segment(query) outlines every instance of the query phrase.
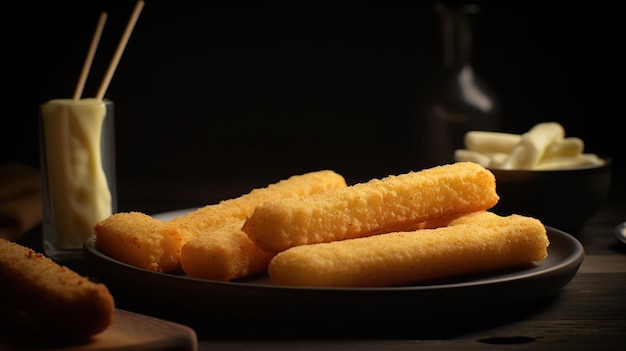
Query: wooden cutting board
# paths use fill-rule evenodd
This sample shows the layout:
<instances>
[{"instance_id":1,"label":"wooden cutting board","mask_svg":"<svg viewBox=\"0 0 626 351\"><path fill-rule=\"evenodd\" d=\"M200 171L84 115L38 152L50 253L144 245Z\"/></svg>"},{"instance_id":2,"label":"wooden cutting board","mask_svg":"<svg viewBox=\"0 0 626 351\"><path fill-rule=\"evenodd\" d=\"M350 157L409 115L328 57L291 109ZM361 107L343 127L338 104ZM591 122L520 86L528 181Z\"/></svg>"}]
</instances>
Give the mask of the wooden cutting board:
<instances>
[{"instance_id":1,"label":"wooden cutting board","mask_svg":"<svg viewBox=\"0 0 626 351\"><path fill-rule=\"evenodd\" d=\"M28 333L18 332L0 331L0 351L35 350L83 351L112 350L185 350L196 351L198 347L197 336L193 329L183 325L168 321L119 309L116 310L113 322L106 330L87 341L78 344L66 345L60 345L44 339L34 337Z\"/></svg>"}]
</instances>

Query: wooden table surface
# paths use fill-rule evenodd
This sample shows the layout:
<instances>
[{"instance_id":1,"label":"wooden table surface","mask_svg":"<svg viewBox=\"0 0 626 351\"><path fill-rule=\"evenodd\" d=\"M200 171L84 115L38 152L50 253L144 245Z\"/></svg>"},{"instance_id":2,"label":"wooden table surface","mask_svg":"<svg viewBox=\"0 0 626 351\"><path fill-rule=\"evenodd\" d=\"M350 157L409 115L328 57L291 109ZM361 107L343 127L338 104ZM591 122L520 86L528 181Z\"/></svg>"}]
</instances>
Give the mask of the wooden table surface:
<instances>
[{"instance_id":1,"label":"wooden table surface","mask_svg":"<svg viewBox=\"0 0 626 351\"><path fill-rule=\"evenodd\" d=\"M620 199L622 191L616 189L605 206L576 237L584 246L585 258L577 273L571 281L555 295L532 304L512 308L497 316L485 315L460 316L430 327L413 327L410 321L381 323L380 330L360 330L349 325L340 326L332 333L316 332L315 323L319 323L319 330L323 330L325 321L321 320L306 324L311 329L296 338L289 330L274 330L271 336L266 337L261 333L250 335L244 330L253 330L255 324L272 330L272 316L257 316L249 320L241 320L242 332L235 330L223 337L216 337L214 333L194 328L197 334L199 350L413 350L421 349L438 350L485 350L494 349L527 350L622 350L626 344L626 244L619 243L614 234L615 227L626 219L626 203ZM170 202L158 204L151 202L141 204L128 201L119 210L134 209L147 212L166 210L181 206L192 205L193 199L185 203ZM24 237L22 241L25 245L38 247L41 233L34 233ZM306 321L293 319L293 331ZM124 303L120 308L133 311L132 304ZM220 320L211 320L207 325L219 325ZM90 267L76 267L85 270L87 274ZM329 322L334 317L329 315Z\"/></svg>"}]
</instances>

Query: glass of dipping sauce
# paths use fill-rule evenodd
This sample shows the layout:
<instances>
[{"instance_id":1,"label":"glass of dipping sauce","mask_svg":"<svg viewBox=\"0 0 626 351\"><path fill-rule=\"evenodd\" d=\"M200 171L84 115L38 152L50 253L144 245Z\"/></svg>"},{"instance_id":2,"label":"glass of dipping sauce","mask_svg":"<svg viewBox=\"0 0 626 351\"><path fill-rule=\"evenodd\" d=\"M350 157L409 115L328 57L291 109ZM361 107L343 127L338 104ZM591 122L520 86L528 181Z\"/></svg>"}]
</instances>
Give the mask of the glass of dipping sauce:
<instances>
[{"instance_id":1,"label":"glass of dipping sauce","mask_svg":"<svg viewBox=\"0 0 626 351\"><path fill-rule=\"evenodd\" d=\"M39 106L40 163L43 179L43 215L42 224L44 253L53 259L59 261L82 259L82 248L85 240L93 234L94 225L117 211L115 171L114 106L112 101L92 98L76 99L53 99Z\"/></svg>"}]
</instances>

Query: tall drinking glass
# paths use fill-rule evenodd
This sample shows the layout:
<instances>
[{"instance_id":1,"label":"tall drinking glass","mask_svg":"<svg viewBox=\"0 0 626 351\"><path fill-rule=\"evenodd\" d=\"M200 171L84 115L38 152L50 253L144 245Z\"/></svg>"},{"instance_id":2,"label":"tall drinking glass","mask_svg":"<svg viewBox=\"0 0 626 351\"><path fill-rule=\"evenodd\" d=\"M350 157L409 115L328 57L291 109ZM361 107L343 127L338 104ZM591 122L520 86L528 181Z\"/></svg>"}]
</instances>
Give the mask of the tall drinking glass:
<instances>
[{"instance_id":1,"label":"tall drinking glass","mask_svg":"<svg viewBox=\"0 0 626 351\"><path fill-rule=\"evenodd\" d=\"M82 248L85 240L93 234L93 226L117 210L115 167L114 106L113 101L88 98L75 100L71 99L55 99L42 104L39 109L40 163L43 179L43 217L42 224L44 253L53 259L59 261L82 259Z\"/></svg>"}]
</instances>

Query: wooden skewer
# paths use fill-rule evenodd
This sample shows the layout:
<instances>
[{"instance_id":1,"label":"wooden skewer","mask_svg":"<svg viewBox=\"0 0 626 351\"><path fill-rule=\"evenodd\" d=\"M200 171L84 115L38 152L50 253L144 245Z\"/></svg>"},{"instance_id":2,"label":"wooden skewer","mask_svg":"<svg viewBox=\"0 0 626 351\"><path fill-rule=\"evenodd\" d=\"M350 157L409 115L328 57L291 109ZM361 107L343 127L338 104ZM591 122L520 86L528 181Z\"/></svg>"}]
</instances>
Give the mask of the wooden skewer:
<instances>
[{"instance_id":1,"label":"wooden skewer","mask_svg":"<svg viewBox=\"0 0 626 351\"><path fill-rule=\"evenodd\" d=\"M74 94L73 99L77 101L81 97L88 74L95 55L96 50L107 18L107 13L102 11L93 37L91 43L81 74L79 78L79 81Z\"/></svg>"},{"instance_id":2,"label":"wooden skewer","mask_svg":"<svg viewBox=\"0 0 626 351\"><path fill-rule=\"evenodd\" d=\"M105 75L105 77L97 93L96 98L102 100L107 89L111 81L112 77L131 34L139 16L144 5L144 0L138 0L136 5L129 21L121 39L119 43L116 51Z\"/></svg>"}]
</instances>

